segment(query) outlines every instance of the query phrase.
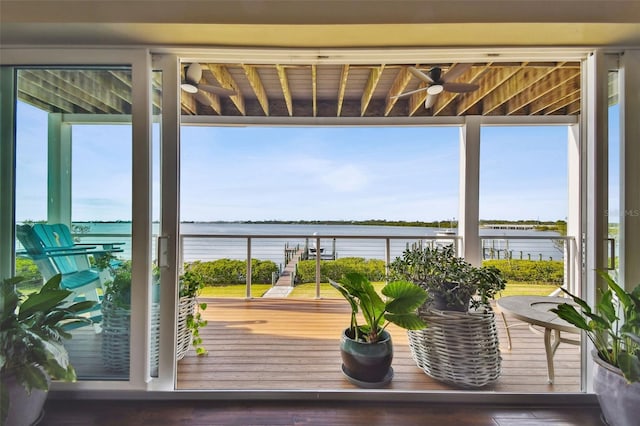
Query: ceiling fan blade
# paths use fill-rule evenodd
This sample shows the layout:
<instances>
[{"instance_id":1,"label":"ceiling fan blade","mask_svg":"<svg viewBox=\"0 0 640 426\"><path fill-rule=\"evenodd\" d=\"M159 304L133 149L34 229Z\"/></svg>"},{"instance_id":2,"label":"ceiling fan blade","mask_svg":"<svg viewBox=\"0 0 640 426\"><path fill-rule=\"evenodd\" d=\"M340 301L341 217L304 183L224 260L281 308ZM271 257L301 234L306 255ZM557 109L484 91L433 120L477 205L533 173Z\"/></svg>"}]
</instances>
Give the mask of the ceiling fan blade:
<instances>
[{"instance_id":1,"label":"ceiling fan blade","mask_svg":"<svg viewBox=\"0 0 640 426\"><path fill-rule=\"evenodd\" d=\"M195 95L196 100L202 104L207 106L211 105L212 102L211 101L204 92L200 91L198 91Z\"/></svg>"},{"instance_id":2,"label":"ceiling fan blade","mask_svg":"<svg viewBox=\"0 0 640 426\"><path fill-rule=\"evenodd\" d=\"M198 63L193 63L187 68L186 73L186 79L188 82L197 84L200 80L202 77L202 68L200 64Z\"/></svg>"},{"instance_id":3,"label":"ceiling fan blade","mask_svg":"<svg viewBox=\"0 0 640 426\"><path fill-rule=\"evenodd\" d=\"M453 81L460 76L465 72L471 68L472 64L456 64L445 73L442 77L442 81L445 82Z\"/></svg>"},{"instance_id":4,"label":"ceiling fan blade","mask_svg":"<svg viewBox=\"0 0 640 426\"><path fill-rule=\"evenodd\" d=\"M394 99L405 96L409 95L423 91L427 90L428 87L423 87L421 88L420 88L406 92L399 94L400 95L391 96L390 99Z\"/></svg>"},{"instance_id":5,"label":"ceiling fan blade","mask_svg":"<svg viewBox=\"0 0 640 426\"><path fill-rule=\"evenodd\" d=\"M201 84L197 86L199 87L198 88L204 91L212 93L217 95L228 96L232 96L238 94L233 90L224 88L217 86L209 85L205 84Z\"/></svg>"},{"instance_id":6,"label":"ceiling fan blade","mask_svg":"<svg viewBox=\"0 0 640 426\"><path fill-rule=\"evenodd\" d=\"M437 99L438 95L428 95L425 101L425 108L428 109L432 107L435 103Z\"/></svg>"},{"instance_id":7,"label":"ceiling fan blade","mask_svg":"<svg viewBox=\"0 0 640 426\"><path fill-rule=\"evenodd\" d=\"M408 67L408 70L415 76L419 79L423 81L428 83L432 83L434 82L432 78L428 75L426 74L414 67Z\"/></svg>"},{"instance_id":8,"label":"ceiling fan blade","mask_svg":"<svg viewBox=\"0 0 640 426\"><path fill-rule=\"evenodd\" d=\"M474 91L479 88L479 84L465 83L458 83L452 82L454 83L444 83L443 86L445 91L457 93L464 93Z\"/></svg>"}]
</instances>

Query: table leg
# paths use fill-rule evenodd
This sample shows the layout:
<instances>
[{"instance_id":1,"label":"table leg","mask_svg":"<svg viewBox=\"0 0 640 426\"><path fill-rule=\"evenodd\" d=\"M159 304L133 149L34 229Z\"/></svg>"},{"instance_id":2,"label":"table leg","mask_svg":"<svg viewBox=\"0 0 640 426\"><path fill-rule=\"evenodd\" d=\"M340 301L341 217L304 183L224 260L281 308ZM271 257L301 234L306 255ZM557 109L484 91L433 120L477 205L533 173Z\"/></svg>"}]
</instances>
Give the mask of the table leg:
<instances>
[{"instance_id":1,"label":"table leg","mask_svg":"<svg viewBox=\"0 0 640 426\"><path fill-rule=\"evenodd\" d=\"M509 352L512 348L512 345L510 331L509 329L510 327L507 322L506 318L503 312L501 311L500 313L502 317L503 322L505 326L505 330L507 335L508 344L508 348Z\"/></svg>"},{"instance_id":2,"label":"table leg","mask_svg":"<svg viewBox=\"0 0 640 426\"><path fill-rule=\"evenodd\" d=\"M545 328L544 336L544 340L546 356L547 360L548 376L548 383L553 385L554 379L554 372L553 357L557 348L560 343L560 330L554 330L549 328ZM553 330L554 342L551 341L551 339Z\"/></svg>"}]
</instances>

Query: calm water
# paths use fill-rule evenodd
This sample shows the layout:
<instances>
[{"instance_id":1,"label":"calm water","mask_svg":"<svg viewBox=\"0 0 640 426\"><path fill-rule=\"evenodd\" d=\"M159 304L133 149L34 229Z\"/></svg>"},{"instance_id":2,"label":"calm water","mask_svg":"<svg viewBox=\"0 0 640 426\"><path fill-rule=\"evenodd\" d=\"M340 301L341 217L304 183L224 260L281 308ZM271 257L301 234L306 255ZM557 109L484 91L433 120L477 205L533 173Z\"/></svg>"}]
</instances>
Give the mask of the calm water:
<instances>
[{"instance_id":1,"label":"calm water","mask_svg":"<svg viewBox=\"0 0 640 426\"><path fill-rule=\"evenodd\" d=\"M251 256L258 259L271 260L282 266L285 246L292 247L314 243L313 235L329 235L338 237L334 240L325 238L321 242L321 247L325 253L331 253L335 250L337 257L359 257L384 259L385 251L385 239L361 239L339 238L341 236L435 236L439 229L424 227L374 226L352 225L256 224L220 223L182 223L181 232L184 238L184 251L183 260L188 262L196 260L213 260L221 258L247 259L247 238L220 238L215 235L239 235L284 236L284 238L251 238ZM513 258L549 259L562 260L562 251L550 240L506 240L497 238L484 241L485 255L490 257L491 247L495 256L499 253L502 258L505 250L511 251ZM125 241L123 257L130 258L130 223L81 223L77 225L88 226L88 234L101 234L101 236L88 236L81 239L86 242L107 241ZM537 231L480 229L480 235L505 236L559 236L557 232ZM390 240L391 254L392 258L401 254L408 244L416 243L416 238ZM188 235L209 235L214 238L193 238ZM310 236L309 241L292 236ZM154 224L153 234L157 234L158 225ZM105 234L116 235L106 238ZM429 240L423 242L428 244Z\"/></svg>"}]
</instances>

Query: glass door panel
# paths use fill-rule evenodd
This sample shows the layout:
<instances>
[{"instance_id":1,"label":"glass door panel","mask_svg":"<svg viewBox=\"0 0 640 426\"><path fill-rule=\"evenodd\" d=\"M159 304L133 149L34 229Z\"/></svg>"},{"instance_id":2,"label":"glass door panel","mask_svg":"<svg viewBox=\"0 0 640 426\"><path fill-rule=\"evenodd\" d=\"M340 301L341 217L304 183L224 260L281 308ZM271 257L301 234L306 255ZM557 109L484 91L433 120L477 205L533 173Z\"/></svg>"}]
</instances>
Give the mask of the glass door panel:
<instances>
[{"instance_id":1,"label":"glass door panel","mask_svg":"<svg viewBox=\"0 0 640 426\"><path fill-rule=\"evenodd\" d=\"M104 379L129 380L129 340L130 332L132 180L131 71L129 67L70 67L20 68L17 73L16 124L16 178L17 274L26 277L22 292L32 291L56 273L64 273L62 285L71 290L74 299L91 299L96 301L95 309L85 314L94 324L69 330L73 337L65 343L79 379ZM42 257L24 253L30 248L27 235L35 236L47 244Z\"/></svg>"},{"instance_id":2,"label":"glass door panel","mask_svg":"<svg viewBox=\"0 0 640 426\"><path fill-rule=\"evenodd\" d=\"M613 276L617 277L619 273L618 253L620 252L619 235L621 214L620 201L620 166L621 162L620 153L620 115L618 71L609 71L608 86L608 208L607 212L608 230L608 263L607 267Z\"/></svg>"}]
</instances>

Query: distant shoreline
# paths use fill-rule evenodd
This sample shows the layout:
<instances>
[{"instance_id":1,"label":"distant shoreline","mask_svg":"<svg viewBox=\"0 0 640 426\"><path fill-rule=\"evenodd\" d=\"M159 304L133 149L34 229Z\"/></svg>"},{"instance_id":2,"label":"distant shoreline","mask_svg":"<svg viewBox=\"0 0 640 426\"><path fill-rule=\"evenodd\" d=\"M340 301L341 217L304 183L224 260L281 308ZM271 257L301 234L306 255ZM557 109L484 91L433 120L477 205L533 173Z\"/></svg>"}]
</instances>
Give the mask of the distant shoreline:
<instances>
[{"instance_id":1,"label":"distant shoreline","mask_svg":"<svg viewBox=\"0 0 640 426\"><path fill-rule=\"evenodd\" d=\"M250 221L181 221L181 223L197 224L201 223L206 224L266 224L270 225L285 224L289 225L293 224L308 225L349 225L372 226L397 226L418 227L441 228L456 229L459 223L455 220L426 221L395 221L379 219L371 219L369 220L272 220ZM554 221L524 220L480 220L480 226L487 225L530 225L543 230L553 230L549 228L566 227L566 222L562 220ZM117 221L73 221L78 224L85 223L131 223L131 221L115 220Z\"/></svg>"}]
</instances>

